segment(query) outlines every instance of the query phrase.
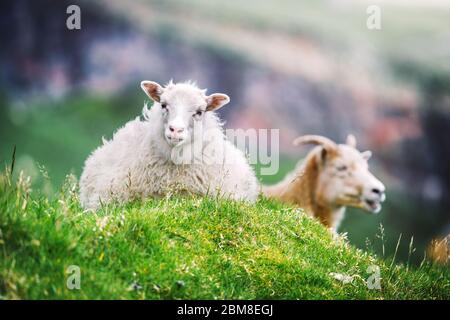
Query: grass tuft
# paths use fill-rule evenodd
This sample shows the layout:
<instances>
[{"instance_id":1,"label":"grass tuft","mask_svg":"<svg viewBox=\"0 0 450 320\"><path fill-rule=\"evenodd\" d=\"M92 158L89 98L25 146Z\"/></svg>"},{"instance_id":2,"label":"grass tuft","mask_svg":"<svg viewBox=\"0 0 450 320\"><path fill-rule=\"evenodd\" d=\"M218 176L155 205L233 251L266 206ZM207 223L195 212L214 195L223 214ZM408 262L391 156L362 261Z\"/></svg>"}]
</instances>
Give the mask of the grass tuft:
<instances>
[{"instance_id":1,"label":"grass tuft","mask_svg":"<svg viewBox=\"0 0 450 320\"><path fill-rule=\"evenodd\" d=\"M417 269L396 265L353 247L344 241L334 241L328 231L301 211L261 197L254 206L238 202L198 197L182 197L174 196L123 205L109 205L94 213L83 212L77 198L76 178L69 174L57 195L50 198L44 194L31 191L29 179L21 175L14 183L6 170L0 177L0 298L9 299L257 299L448 299L450 289L449 270L425 263ZM380 267L381 289L368 289L366 280L373 274L368 271L372 265ZM69 266L78 266L80 270L80 289L69 290L67 283L70 277Z\"/></svg>"}]
</instances>

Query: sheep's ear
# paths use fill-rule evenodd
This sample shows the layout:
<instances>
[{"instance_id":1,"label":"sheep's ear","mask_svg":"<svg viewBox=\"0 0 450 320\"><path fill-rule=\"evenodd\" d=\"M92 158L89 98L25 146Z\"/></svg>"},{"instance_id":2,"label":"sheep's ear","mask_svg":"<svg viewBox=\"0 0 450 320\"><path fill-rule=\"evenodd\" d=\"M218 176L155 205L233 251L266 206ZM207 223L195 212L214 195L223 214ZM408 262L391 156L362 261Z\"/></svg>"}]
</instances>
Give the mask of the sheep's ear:
<instances>
[{"instance_id":1,"label":"sheep's ear","mask_svg":"<svg viewBox=\"0 0 450 320\"><path fill-rule=\"evenodd\" d=\"M322 164L325 164L329 152L328 151L325 147L322 147L322 149L320 153L320 159Z\"/></svg>"},{"instance_id":2,"label":"sheep's ear","mask_svg":"<svg viewBox=\"0 0 450 320\"><path fill-rule=\"evenodd\" d=\"M372 155L372 152L368 150L361 153L361 154L363 158L367 161L369 160Z\"/></svg>"},{"instance_id":3,"label":"sheep's ear","mask_svg":"<svg viewBox=\"0 0 450 320\"><path fill-rule=\"evenodd\" d=\"M322 146L321 145L319 152L316 153L313 159L319 167L324 167L329 158L330 154L330 151L326 148Z\"/></svg>"},{"instance_id":4,"label":"sheep's ear","mask_svg":"<svg viewBox=\"0 0 450 320\"><path fill-rule=\"evenodd\" d=\"M354 135L350 134L349 134L346 139L346 144L354 148L356 148L356 139Z\"/></svg>"},{"instance_id":5,"label":"sheep's ear","mask_svg":"<svg viewBox=\"0 0 450 320\"><path fill-rule=\"evenodd\" d=\"M225 94L219 93L215 93L210 95L206 98L207 104L206 111L213 111L217 110L230 102L230 97Z\"/></svg>"},{"instance_id":6,"label":"sheep's ear","mask_svg":"<svg viewBox=\"0 0 450 320\"><path fill-rule=\"evenodd\" d=\"M146 80L141 82L141 87L148 96L153 100L157 102L160 102L160 97L163 92L163 87L157 83L152 81L148 81Z\"/></svg>"}]
</instances>

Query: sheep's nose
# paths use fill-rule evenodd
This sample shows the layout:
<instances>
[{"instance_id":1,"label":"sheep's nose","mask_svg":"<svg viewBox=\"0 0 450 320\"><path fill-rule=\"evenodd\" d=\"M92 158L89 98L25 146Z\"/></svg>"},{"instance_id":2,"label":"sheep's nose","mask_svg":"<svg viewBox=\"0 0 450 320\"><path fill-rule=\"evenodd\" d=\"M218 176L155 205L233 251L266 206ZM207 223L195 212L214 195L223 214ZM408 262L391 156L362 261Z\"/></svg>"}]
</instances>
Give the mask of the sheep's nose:
<instances>
[{"instance_id":1,"label":"sheep's nose","mask_svg":"<svg viewBox=\"0 0 450 320\"><path fill-rule=\"evenodd\" d=\"M170 131L176 133L182 133L184 130L184 128L180 127L175 127L170 125L169 128Z\"/></svg>"},{"instance_id":2,"label":"sheep's nose","mask_svg":"<svg viewBox=\"0 0 450 320\"><path fill-rule=\"evenodd\" d=\"M374 193L379 195L383 192L381 190L377 188L373 188L372 191Z\"/></svg>"},{"instance_id":3,"label":"sheep's nose","mask_svg":"<svg viewBox=\"0 0 450 320\"><path fill-rule=\"evenodd\" d=\"M385 197L385 189L384 185L379 185L381 186L373 187L370 191L381 199L381 201L384 201Z\"/></svg>"}]
</instances>

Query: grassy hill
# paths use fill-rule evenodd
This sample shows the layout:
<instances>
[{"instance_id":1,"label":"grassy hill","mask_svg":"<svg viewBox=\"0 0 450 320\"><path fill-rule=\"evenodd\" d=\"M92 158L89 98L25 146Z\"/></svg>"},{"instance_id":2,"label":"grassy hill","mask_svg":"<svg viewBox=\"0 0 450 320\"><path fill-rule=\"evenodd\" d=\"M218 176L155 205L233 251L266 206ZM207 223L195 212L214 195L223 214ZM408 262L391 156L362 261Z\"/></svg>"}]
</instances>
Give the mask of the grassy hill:
<instances>
[{"instance_id":1,"label":"grassy hill","mask_svg":"<svg viewBox=\"0 0 450 320\"><path fill-rule=\"evenodd\" d=\"M450 295L450 279L448 270L424 263L419 269L412 269L379 259L340 241L333 241L329 233L321 225L298 210L262 198L254 206L231 201L193 197L180 198L174 195L124 206L111 205L94 214L81 211L76 194L76 180L69 176L60 191L51 199L39 193L31 191L29 181L23 176L14 183L6 172L0 174L0 298L11 299L78 299L176 299L180 298L199 299L254 299L448 299ZM72 265L80 266L82 287L78 290L67 290L67 268ZM367 270L372 264L381 268L381 290L367 289L366 280L371 274ZM350 283L336 279L332 273L353 277Z\"/></svg>"}]
</instances>

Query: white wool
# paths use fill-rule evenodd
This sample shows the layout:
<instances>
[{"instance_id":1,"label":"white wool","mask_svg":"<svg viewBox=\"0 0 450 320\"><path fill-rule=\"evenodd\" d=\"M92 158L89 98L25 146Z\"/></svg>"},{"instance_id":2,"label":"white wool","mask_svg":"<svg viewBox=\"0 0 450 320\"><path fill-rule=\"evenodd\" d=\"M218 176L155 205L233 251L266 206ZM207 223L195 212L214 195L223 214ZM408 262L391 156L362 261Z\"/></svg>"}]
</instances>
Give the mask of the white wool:
<instances>
[{"instance_id":1,"label":"white wool","mask_svg":"<svg viewBox=\"0 0 450 320\"><path fill-rule=\"evenodd\" d=\"M184 192L216 197L217 196L252 202L256 201L259 191L258 181L244 154L225 138L221 123L213 111L204 113L203 135L178 147L183 149L183 157L189 155L194 143L201 139L210 146L217 146L224 152L218 152L213 147L194 149L195 158L203 159L203 163L173 163L176 158L172 156L177 147L171 147L164 138L161 109L155 104L150 110L144 105L143 114L143 120L137 118L127 123L114 134L111 140L103 140L103 145L97 148L87 159L80 180L80 200L83 207L87 209L97 209L100 205L116 201L123 203L131 200ZM195 87L191 84L182 84L190 86Z\"/></svg>"}]
</instances>

